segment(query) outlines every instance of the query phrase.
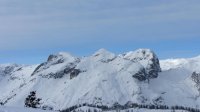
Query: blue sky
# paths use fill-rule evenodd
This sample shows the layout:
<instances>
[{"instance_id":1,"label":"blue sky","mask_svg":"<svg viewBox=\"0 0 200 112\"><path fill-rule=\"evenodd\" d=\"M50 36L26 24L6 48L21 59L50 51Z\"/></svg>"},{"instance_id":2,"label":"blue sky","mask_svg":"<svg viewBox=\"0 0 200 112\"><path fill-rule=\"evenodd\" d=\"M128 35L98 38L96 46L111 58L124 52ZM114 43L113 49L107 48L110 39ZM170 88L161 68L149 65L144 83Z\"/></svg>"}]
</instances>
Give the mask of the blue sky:
<instances>
[{"instance_id":1,"label":"blue sky","mask_svg":"<svg viewBox=\"0 0 200 112\"><path fill-rule=\"evenodd\" d=\"M0 63L18 63L33 64L45 61L49 54L56 53L60 51L64 51L69 52L77 56L86 56L91 54L100 48L104 48L117 54L140 48L149 48L155 51L160 59L170 58L189 57L200 55L200 0L152 0L154 1L146 0L0 0Z\"/></svg>"}]
</instances>

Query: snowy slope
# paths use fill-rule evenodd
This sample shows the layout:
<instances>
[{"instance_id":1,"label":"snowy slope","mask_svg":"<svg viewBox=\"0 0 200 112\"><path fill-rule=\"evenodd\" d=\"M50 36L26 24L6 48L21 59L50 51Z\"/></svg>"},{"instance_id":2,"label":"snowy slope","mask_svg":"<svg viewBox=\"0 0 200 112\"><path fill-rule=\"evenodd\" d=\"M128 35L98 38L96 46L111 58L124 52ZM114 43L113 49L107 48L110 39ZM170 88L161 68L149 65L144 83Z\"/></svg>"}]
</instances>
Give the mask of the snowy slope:
<instances>
[{"instance_id":1,"label":"snowy slope","mask_svg":"<svg viewBox=\"0 0 200 112\"><path fill-rule=\"evenodd\" d=\"M200 56L197 56L197 57L185 59L184 58L180 59L170 59L162 60L160 61L162 69L165 70L174 69L181 68L186 69L190 71L195 71L200 72L200 68L199 70L200 64Z\"/></svg>"},{"instance_id":2,"label":"snowy slope","mask_svg":"<svg viewBox=\"0 0 200 112\"><path fill-rule=\"evenodd\" d=\"M0 112L57 112L59 111L54 111L42 110L38 109L24 108L8 107L0 107ZM158 110L153 109L149 110L150 109L136 109L132 108L134 109L121 110L120 112L172 112L172 110L164 110L156 109ZM79 108L75 111L82 112L87 112L88 110L89 108L91 112L95 112L94 109L95 108L82 107L80 108ZM179 110L174 110L174 112L187 112L189 111ZM116 112L116 110L112 110L114 111L104 111L107 112ZM101 112L101 110L96 109L96 110Z\"/></svg>"},{"instance_id":3,"label":"snowy slope","mask_svg":"<svg viewBox=\"0 0 200 112\"><path fill-rule=\"evenodd\" d=\"M4 106L24 107L24 101L30 92L31 91L36 91L36 95L38 98L42 98L42 106L47 106L52 107L56 110L63 109L76 105L86 103L91 104L112 106L113 104L117 102L123 105L130 101L131 102L141 104L159 104L172 106L175 105L180 105L194 107L198 107L200 103L198 87L197 89L194 82L191 78L191 76L194 71L198 71L200 59L199 57L190 59L162 60L160 67L159 61L155 53L148 49L141 49L118 55L112 53L104 49L101 49L90 56L86 57L77 57L73 56L69 53L65 53L63 52L49 56L46 62L36 65L28 65L30 66L12 64L0 65L0 93L0 101Z\"/></svg>"},{"instance_id":4,"label":"snowy slope","mask_svg":"<svg viewBox=\"0 0 200 112\"><path fill-rule=\"evenodd\" d=\"M47 111L38 109L24 108L20 108L8 107L4 107L0 106L0 112L57 112L55 111Z\"/></svg>"}]
</instances>

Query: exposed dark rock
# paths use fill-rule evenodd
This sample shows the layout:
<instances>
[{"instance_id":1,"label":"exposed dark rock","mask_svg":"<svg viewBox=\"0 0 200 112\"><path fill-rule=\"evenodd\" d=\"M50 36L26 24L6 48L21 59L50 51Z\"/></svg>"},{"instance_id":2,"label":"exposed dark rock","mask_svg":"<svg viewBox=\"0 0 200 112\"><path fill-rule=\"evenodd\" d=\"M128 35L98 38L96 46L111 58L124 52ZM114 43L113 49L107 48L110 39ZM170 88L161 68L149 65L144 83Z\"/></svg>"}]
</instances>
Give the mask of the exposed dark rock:
<instances>
[{"instance_id":1,"label":"exposed dark rock","mask_svg":"<svg viewBox=\"0 0 200 112\"><path fill-rule=\"evenodd\" d=\"M193 72L191 76L191 79L195 82L196 86L196 88L197 86L199 90L200 88L200 73L194 72Z\"/></svg>"},{"instance_id":2,"label":"exposed dark rock","mask_svg":"<svg viewBox=\"0 0 200 112\"><path fill-rule=\"evenodd\" d=\"M62 71L58 71L60 72L52 73L52 72L48 74L47 74L46 78L56 78L54 79L58 78L62 78L64 76L64 72ZM44 76L44 78L45 78L45 77Z\"/></svg>"},{"instance_id":3,"label":"exposed dark rock","mask_svg":"<svg viewBox=\"0 0 200 112\"><path fill-rule=\"evenodd\" d=\"M47 62L52 62L52 65L59 64L59 63L63 63L64 62L64 58L63 57L59 55L60 56L56 55L50 55L48 58Z\"/></svg>"},{"instance_id":4,"label":"exposed dark rock","mask_svg":"<svg viewBox=\"0 0 200 112\"><path fill-rule=\"evenodd\" d=\"M21 67L16 70L17 71L21 71L22 69L22 67Z\"/></svg>"},{"instance_id":5,"label":"exposed dark rock","mask_svg":"<svg viewBox=\"0 0 200 112\"><path fill-rule=\"evenodd\" d=\"M133 75L133 77L139 80L139 81L143 81L147 79L147 75L144 68L142 69Z\"/></svg>"},{"instance_id":6,"label":"exposed dark rock","mask_svg":"<svg viewBox=\"0 0 200 112\"><path fill-rule=\"evenodd\" d=\"M77 76L78 76L81 71L82 70L77 69L73 69L70 73L70 79L72 79Z\"/></svg>"},{"instance_id":7,"label":"exposed dark rock","mask_svg":"<svg viewBox=\"0 0 200 112\"><path fill-rule=\"evenodd\" d=\"M199 93L198 95L193 98L196 100L200 97L200 73L194 72L193 72L191 76L191 78L194 82L197 89Z\"/></svg>"},{"instance_id":8,"label":"exposed dark rock","mask_svg":"<svg viewBox=\"0 0 200 112\"><path fill-rule=\"evenodd\" d=\"M15 69L20 66L16 64L12 64L10 65L2 66L0 69L0 75L3 76L11 75L14 71L15 73Z\"/></svg>"},{"instance_id":9,"label":"exposed dark rock","mask_svg":"<svg viewBox=\"0 0 200 112\"><path fill-rule=\"evenodd\" d=\"M44 78L61 78L66 74L68 74L68 71L73 76L79 74L79 73L75 68L76 64L80 62L80 59L74 57L69 54L61 53L60 53L56 55L50 55L47 60L48 61L41 64L37 67L36 68L32 74L32 76L37 73L38 73L38 75L43 77ZM51 67L57 66L57 64L62 64L59 69L56 70L58 71L52 72L51 72L43 74L42 71L46 70ZM69 60L71 61L68 61Z\"/></svg>"},{"instance_id":10,"label":"exposed dark rock","mask_svg":"<svg viewBox=\"0 0 200 112\"><path fill-rule=\"evenodd\" d=\"M9 66L5 68L4 72L5 74L9 74L14 68Z\"/></svg>"},{"instance_id":11,"label":"exposed dark rock","mask_svg":"<svg viewBox=\"0 0 200 112\"><path fill-rule=\"evenodd\" d=\"M9 74L14 70L15 66L7 66L6 68L5 66L4 74Z\"/></svg>"},{"instance_id":12,"label":"exposed dark rock","mask_svg":"<svg viewBox=\"0 0 200 112\"><path fill-rule=\"evenodd\" d=\"M14 94L10 96L5 99L5 101L1 101L0 104L1 105L6 105L4 104L8 103L8 101L12 99L17 95L15 94Z\"/></svg>"},{"instance_id":13,"label":"exposed dark rock","mask_svg":"<svg viewBox=\"0 0 200 112\"><path fill-rule=\"evenodd\" d=\"M124 55L124 58L132 61L141 63L144 67L146 72L146 79L157 78L158 76L158 72L162 72L161 71L159 60L155 53L152 51L148 49L140 49L134 52L130 52L126 54L122 55L123 57Z\"/></svg>"},{"instance_id":14,"label":"exposed dark rock","mask_svg":"<svg viewBox=\"0 0 200 112\"><path fill-rule=\"evenodd\" d=\"M15 80L16 79L20 80L20 78L15 76L11 76L10 79L11 80Z\"/></svg>"},{"instance_id":15,"label":"exposed dark rock","mask_svg":"<svg viewBox=\"0 0 200 112\"><path fill-rule=\"evenodd\" d=\"M53 110L53 107L48 105L43 105L42 108L44 110Z\"/></svg>"},{"instance_id":16,"label":"exposed dark rock","mask_svg":"<svg viewBox=\"0 0 200 112\"><path fill-rule=\"evenodd\" d=\"M85 72L80 70L81 69L75 69L75 66L67 66L66 68L56 72L57 73L52 73L52 72L48 74L44 75L45 74L40 74L40 76L42 76L44 78L53 78L57 79L58 78L62 78L65 74L69 74L70 75L70 79L72 79L77 76L80 74L78 73Z\"/></svg>"},{"instance_id":17,"label":"exposed dark rock","mask_svg":"<svg viewBox=\"0 0 200 112\"><path fill-rule=\"evenodd\" d=\"M43 63L42 63L38 66L36 68L32 74L31 75L32 77L35 73L39 72L39 69L48 63L45 62Z\"/></svg>"},{"instance_id":18,"label":"exposed dark rock","mask_svg":"<svg viewBox=\"0 0 200 112\"><path fill-rule=\"evenodd\" d=\"M101 60L101 62L106 63L108 63L114 60L115 59L117 58L115 56L114 58L105 60Z\"/></svg>"},{"instance_id":19,"label":"exposed dark rock","mask_svg":"<svg viewBox=\"0 0 200 112\"><path fill-rule=\"evenodd\" d=\"M146 69L147 75L148 73L148 78L151 78L149 79L153 78L157 78L158 76L158 72L161 72L161 70L158 58L154 55L153 56L152 60L151 58L148 65Z\"/></svg>"},{"instance_id":20,"label":"exposed dark rock","mask_svg":"<svg viewBox=\"0 0 200 112\"><path fill-rule=\"evenodd\" d=\"M66 67L64 70L64 73L67 74L71 73L75 67L68 67L70 66Z\"/></svg>"},{"instance_id":21,"label":"exposed dark rock","mask_svg":"<svg viewBox=\"0 0 200 112\"><path fill-rule=\"evenodd\" d=\"M47 58L47 62L42 63L37 67L36 68L32 74L32 76L36 73L40 72L41 70L45 70L46 69L50 67L48 66L59 64L64 62L64 59L62 55L49 55L48 60Z\"/></svg>"},{"instance_id":22,"label":"exposed dark rock","mask_svg":"<svg viewBox=\"0 0 200 112\"><path fill-rule=\"evenodd\" d=\"M47 58L48 63L50 61L54 61L52 60L58 58L58 56L56 55L49 55L48 60Z\"/></svg>"}]
</instances>

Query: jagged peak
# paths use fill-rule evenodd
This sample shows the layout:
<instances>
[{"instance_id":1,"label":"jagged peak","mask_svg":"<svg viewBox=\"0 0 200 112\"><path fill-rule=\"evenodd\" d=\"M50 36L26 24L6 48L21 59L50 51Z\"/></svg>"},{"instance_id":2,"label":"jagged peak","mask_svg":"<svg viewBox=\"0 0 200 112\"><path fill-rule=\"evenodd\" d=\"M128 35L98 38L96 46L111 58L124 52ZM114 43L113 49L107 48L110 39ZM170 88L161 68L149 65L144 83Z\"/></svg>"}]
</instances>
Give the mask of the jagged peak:
<instances>
[{"instance_id":1,"label":"jagged peak","mask_svg":"<svg viewBox=\"0 0 200 112\"><path fill-rule=\"evenodd\" d=\"M132 61L141 63L146 69L146 73L150 76L147 77L152 78L156 78L158 76L158 72L162 71L161 70L159 60L155 53L152 50L148 49L139 49L137 50L128 52L123 55L123 58L127 59Z\"/></svg>"},{"instance_id":2,"label":"jagged peak","mask_svg":"<svg viewBox=\"0 0 200 112\"><path fill-rule=\"evenodd\" d=\"M70 53L66 52L60 52L56 54L53 54L49 55L47 62L48 60L48 62L50 61L61 60L59 59L66 60L73 60L77 57L71 55Z\"/></svg>"},{"instance_id":3,"label":"jagged peak","mask_svg":"<svg viewBox=\"0 0 200 112\"><path fill-rule=\"evenodd\" d=\"M93 56L102 55L115 55L115 54L103 48L102 48L98 50L93 54Z\"/></svg>"},{"instance_id":4,"label":"jagged peak","mask_svg":"<svg viewBox=\"0 0 200 112\"><path fill-rule=\"evenodd\" d=\"M115 58L116 56L114 53L110 52L105 49L100 49L97 51L92 55L95 59L100 60L104 62L110 61L111 60Z\"/></svg>"},{"instance_id":5,"label":"jagged peak","mask_svg":"<svg viewBox=\"0 0 200 112\"><path fill-rule=\"evenodd\" d=\"M134 60L138 58L139 58L142 59L140 58L145 59L151 59L155 57L157 58L156 54L151 50L149 49L136 49L138 50L128 52L124 54L124 58L131 59L129 60Z\"/></svg>"}]
</instances>

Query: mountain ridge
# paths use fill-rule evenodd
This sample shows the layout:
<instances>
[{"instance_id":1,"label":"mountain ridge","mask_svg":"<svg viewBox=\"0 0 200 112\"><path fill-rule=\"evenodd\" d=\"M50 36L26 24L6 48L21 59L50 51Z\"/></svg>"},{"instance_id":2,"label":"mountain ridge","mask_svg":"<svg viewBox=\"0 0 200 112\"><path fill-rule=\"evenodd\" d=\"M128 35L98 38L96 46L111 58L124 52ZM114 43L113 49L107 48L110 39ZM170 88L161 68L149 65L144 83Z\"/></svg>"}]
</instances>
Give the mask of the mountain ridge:
<instances>
[{"instance_id":1,"label":"mountain ridge","mask_svg":"<svg viewBox=\"0 0 200 112\"><path fill-rule=\"evenodd\" d=\"M128 102L132 102L142 104L175 105L179 103L184 106L191 106L196 107L200 101L198 97L199 92L195 85L195 83L191 78L192 73L196 71L198 72L198 58L186 59L187 63L180 61L181 66L172 60L162 60L161 63L154 52L149 49L141 49L117 55L104 49L101 49L90 56L86 57L77 57L73 56L69 53L60 52L60 53L49 55L46 61L38 65L20 65L6 70L5 67L0 66L0 91L4 92L0 96L0 102L6 106L14 106L19 107L24 106L24 100L30 91L36 91L38 97L42 98L42 106L48 106L54 108L55 110L64 109L74 105L86 103L91 104L106 105L110 106L116 103L125 104ZM189 67L194 64L195 68L191 68ZM180 91L185 91L184 93Z\"/></svg>"}]
</instances>

